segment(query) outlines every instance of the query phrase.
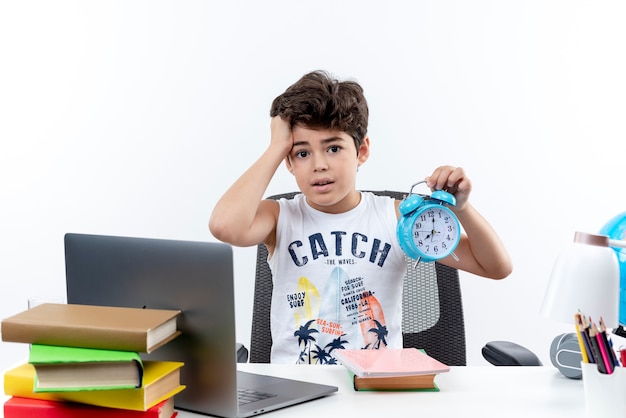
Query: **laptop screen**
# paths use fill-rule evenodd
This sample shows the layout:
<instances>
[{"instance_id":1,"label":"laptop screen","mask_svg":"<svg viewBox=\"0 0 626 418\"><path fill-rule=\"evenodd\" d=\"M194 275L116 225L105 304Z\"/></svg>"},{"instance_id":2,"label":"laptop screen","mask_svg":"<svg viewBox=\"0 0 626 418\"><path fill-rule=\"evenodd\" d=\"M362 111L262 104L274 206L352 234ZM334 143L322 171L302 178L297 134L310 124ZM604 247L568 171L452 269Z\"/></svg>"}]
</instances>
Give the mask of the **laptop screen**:
<instances>
[{"instance_id":1,"label":"laptop screen","mask_svg":"<svg viewBox=\"0 0 626 418\"><path fill-rule=\"evenodd\" d=\"M148 355L142 354L143 359L178 361L186 363L181 370L181 383L188 387L175 398L176 408L205 412L209 405L213 412L227 416L235 412L231 410L236 404L236 367L234 294L232 249L228 244L79 234L65 235L67 303L172 309L179 309L183 312L178 321L178 329L182 331L182 335ZM223 404L224 411L214 410L218 404Z\"/></svg>"}]
</instances>

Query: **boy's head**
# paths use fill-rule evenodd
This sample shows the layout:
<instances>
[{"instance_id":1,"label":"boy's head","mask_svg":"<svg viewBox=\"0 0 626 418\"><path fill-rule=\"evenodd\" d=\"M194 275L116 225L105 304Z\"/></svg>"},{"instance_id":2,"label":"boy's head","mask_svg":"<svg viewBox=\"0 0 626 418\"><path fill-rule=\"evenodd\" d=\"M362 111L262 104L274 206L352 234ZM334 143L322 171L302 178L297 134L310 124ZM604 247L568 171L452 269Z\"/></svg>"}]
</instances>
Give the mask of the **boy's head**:
<instances>
[{"instance_id":1,"label":"boy's head","mask_svg":"<svg viewBox=\"0 0 626 418\"><path fill-rule=\"evenodd\" d=\"M358 150L367 133L369 111L362 87L354 81L340 81L323 71L315 71L305 75L280 95L274 99L270 112L270 117L279 116L290 121L292 127L297 125L310 129L322 129L345 132L352 137Z\"/></svg>"}]
</instances>

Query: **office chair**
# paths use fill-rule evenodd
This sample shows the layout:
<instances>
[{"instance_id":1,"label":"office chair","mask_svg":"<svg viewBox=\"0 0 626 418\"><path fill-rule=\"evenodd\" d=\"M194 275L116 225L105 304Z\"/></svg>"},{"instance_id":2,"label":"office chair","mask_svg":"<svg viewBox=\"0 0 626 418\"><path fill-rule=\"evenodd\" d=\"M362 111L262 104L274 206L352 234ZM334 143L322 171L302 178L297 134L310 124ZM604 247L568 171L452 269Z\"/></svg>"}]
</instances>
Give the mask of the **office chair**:
<instances>
[{"instance_id":1,"label":"office chair","mask_svg":"<svg viewBox=\"0 0 626 418\"><path fill-rule=\"evenodd\" d=\"M403 321L402 326L404 347L412 347L425 350L429 355L450 366L466 366L466 342L461 292L458 270L439 263L419 263L415 266L415 261L405 256L407 265L403 293ZM270 310L272 290L273 286L271 272L267 263L267 249L263 243L257 246L257 259L249 360L252 363L269 363L272 343L270 328ZM520 365L542 365L536 356L515 343L495 341L488 344L495 355L484 357L493 365L510 365L511 361ZM407 195L403 192L389 191L372 191L377 195L389 196L401 200ZM289 199L300 192L291 192L267 197L276 200L283 198ZM239 362L245 362L244 347L241 347Z\"/></svg>"}]
</instances>

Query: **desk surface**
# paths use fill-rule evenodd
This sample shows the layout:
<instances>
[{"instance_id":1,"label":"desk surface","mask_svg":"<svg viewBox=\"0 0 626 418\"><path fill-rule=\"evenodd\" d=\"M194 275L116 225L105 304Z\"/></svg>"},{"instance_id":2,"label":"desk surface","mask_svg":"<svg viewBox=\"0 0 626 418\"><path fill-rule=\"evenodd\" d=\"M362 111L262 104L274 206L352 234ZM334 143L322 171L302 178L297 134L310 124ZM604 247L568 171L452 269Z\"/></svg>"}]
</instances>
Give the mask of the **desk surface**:
<instances>
[{"instance_id":1,"label":"desk surface","mask_svg":"<svg viewBox=\"0 0 626 418\"><path fill-rule=\"evenodd\" d=\"M440 388L440 392L354 392L347 370L341 366L301 366L258 364L239 364L241 370L334 385L339 387L339 391L325 398L314 400L315 408L311 410L310 405L298 405L261 415L268 418L291 417L340 417L344 416L365 417L384 417L405 415L431 417L454 417L471 416L494 417L554 417L585 418L584 391L582 381L567 379L552 367L452 367L450 372L437 376L436 382ZM202 415L181 411L177 418L198 418Z\"/></svg>"},{"instance_id":2,"label":"desk surface","mask_svg":"<svg viewBox=\"0 0 626 418\"><path fill-rule=\"evenodd\" d=\"M316 403L314 410L306 403L260 415L269 418L294 417L363 417L416 416L444 418L469 416L494 417L548 417L585 418L583 381L567 379L552 367L452 367L450 372L436 376L436 382L440 388L440 392L354 392L348 372L343 366L282 365L264 364L238 364L240 370L339 386L338 392L326 397L312 401ZM206 416L180 410L177 418L200 418Z\"/></svg>"}]
</instances>

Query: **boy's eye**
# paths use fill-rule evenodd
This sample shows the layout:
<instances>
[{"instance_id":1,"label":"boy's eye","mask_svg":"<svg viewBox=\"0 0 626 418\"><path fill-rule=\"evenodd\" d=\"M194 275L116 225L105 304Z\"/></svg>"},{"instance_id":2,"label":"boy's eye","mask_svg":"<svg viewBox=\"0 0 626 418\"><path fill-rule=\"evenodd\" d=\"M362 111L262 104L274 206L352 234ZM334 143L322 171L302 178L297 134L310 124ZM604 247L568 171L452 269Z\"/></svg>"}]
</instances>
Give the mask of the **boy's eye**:
<instances>
[{"instance_id":1,"label":"boy's eye","mask_svg":"<svg viewBox=\"0 0 626 418\"><path fill-rule=\"evenodd\" d=\"M305 158L308 154L308 152L304 150L300 150L295 153L296 158Z\"/></svg>"},{"instance_id":2,"label":"boy's eye","mask_svg":"<svg viewBox=\"0 0 626 418\"><path fill-rule=\"evenodd\" d=\"M336 153L340 151L341 147L336 145L332 145L334 146L329 147L328 152L332 153Z\"/></svg>"}]
</instances>

